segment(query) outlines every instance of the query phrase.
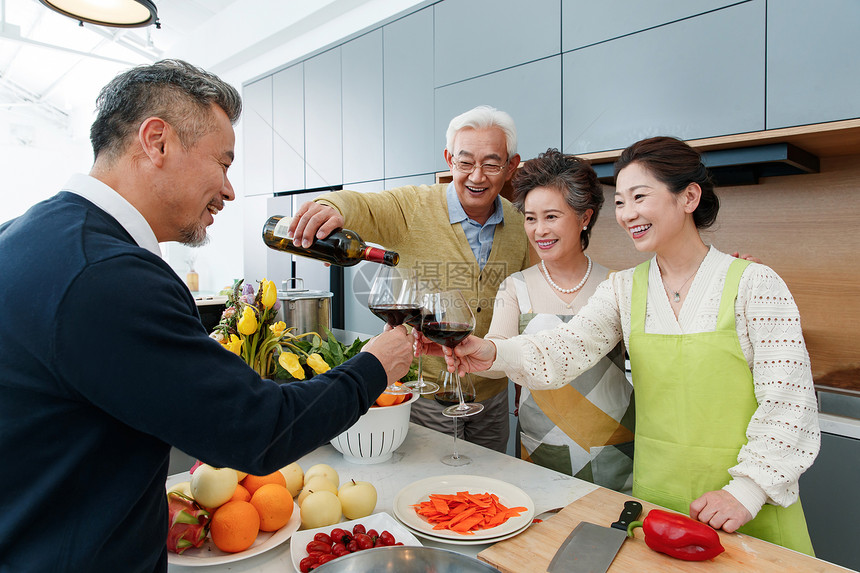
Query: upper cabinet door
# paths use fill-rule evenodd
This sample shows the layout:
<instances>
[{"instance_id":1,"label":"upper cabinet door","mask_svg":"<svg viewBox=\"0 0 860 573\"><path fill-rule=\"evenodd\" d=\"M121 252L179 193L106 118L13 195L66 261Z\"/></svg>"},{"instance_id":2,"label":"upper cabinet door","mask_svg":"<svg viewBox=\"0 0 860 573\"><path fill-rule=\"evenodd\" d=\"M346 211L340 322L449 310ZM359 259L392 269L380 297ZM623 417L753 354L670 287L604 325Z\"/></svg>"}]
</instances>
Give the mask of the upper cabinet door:
<instances>
[{"instance_id":1,"label":"upper cabinet door","mask_svg":"<svg viewBox=\"0 0 860 573\"><path fill-rule=\"evenodd\" d=\"M446 133L449 122L454 117L478 105L487 104L506 112L512 117L517 127L519 153L523 159L529 159L551 147L559 147L561 143L561 56L556 56L436 89L435 115L436 119L436 147L440 150L435 171L447 171L448 167L441 153L446 145Z\"/></svg>"},{"instance_id":2,"label":"upper cabinet door","mask_svg":"<svg viewBox=\"0 0 860 573\"><path fill-rule=\"evenodd\" d=\"M664 135L692 139L760 130L764 129L764 50L765 0L755 0L563 54L563 145L567 153L582 153L623 148L645 137Z\"/></svg>"},{"instance_id":3,"label":"upper cabinet door","mask_svg":"<svg viewBox=\"0 0 860 573\"><path fill-rule=\"evenodd\" d=\"M244 139L244 196L273 194L273 139L271 126L272 120L272 77L268 76L243 87L243 110L242 119Z\"/></svg>"},{"instance_id":4,"label":"upper cabinet door","mask_svg":"<svg viewBox=\"0 0 860 573\"><path fill-rule=\"evenodd\" d=\"M310 189L338 185L343 183L342 136L341 62L341 48L337 47L304 61L305 115L305 187Z\"/></svg>"},{"instance_id":5,"label":"upper cabinet door","mask_svg":"<svg viewBox=\"0 0 860 573\"><path fill-rule=\"evenodd\" d=\"M432 172L435 158L443 150L434 148L433 115L433 6L431 6L388 24L383 27L384 117L385 177L390 178Z\"/></svg>"},{"instance_id":6,"label":"upper cabinet door","mask_svg":"<svg viewBox=\"0 0 860 573\"><path fill-rule=\"evenodd\" d=\"M568 4L559 0L531 0L525 3L520 0L446 0L435 5L435 86L439 87L542 58L559 54L561 42L559 27L561 4Z\"/></svg>"},{"instance_id":7,"label":"upper cabinet door","mask_svg":"<svg viewBox=\"0 0 860 573\"><path fill-rule=\"evenodd\" d=\"M826 2L810 2L806 0L782 0L768 3L767 20L767 129L860 117L860 3L856 0L830 0Z\"/></svg>"},{"instance_id":8,"label":"upper cabinet door","mask_svg":"<svg viewBox=\"0 0 860 573\"><path fill-rule=\"evenodd\" d=\"M300 63L274 74L272 90L273 96L273 119L272 123L274 158L274 188L275 192L305 189L304 136L304 93L303 64Z\"/></svg>"},{"instance_id":9,"label":"upper cabinet door","mask_svg":"<svg viewBox=\"0 0 860 573\"><path fill-rule=\"evenodd\" d=\"M590 0L563 0L561 4L562 40L562 51L568 51L611 39L634 33L727 6L738 3L738 0L648 0L601 0L597 2Z\"/></svg>"},{"instance_id":10,"label":"upper cabinet door","mask_svg":"<svg viewBox=\"0 0 860 573\"><path fill-rule=\"evenodd\" d=\"M343 155L343 178L345 184L382 179L384 175L383 120L383 56L382 29L378 29L342 45Z\"/></svg>"}]
</instances>

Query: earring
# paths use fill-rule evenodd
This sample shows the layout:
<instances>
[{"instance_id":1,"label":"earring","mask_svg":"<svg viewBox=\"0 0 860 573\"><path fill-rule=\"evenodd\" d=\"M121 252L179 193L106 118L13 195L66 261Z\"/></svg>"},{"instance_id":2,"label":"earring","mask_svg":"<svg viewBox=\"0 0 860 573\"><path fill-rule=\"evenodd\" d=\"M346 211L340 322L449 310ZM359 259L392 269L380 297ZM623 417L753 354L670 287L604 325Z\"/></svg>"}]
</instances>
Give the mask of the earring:
<instances>
[{"instance_id":1,"label":"earring","mask_svg":"<svg viewBox=\"0 0 860 573\"><path fill-rule=\"evenodd\" d=\"M582 230L585 231L589 228L587 227L589 226L585 225Z\"/></svg>"}]
</instances>

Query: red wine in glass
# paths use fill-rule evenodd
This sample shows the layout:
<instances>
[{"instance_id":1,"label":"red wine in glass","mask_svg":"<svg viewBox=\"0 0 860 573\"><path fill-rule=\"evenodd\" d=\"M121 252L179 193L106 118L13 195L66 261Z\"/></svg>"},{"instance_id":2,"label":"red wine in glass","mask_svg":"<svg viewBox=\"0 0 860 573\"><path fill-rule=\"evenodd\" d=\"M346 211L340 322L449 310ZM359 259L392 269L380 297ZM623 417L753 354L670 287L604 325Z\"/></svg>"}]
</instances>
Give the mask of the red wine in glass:
<instances>
[{"instance_id":1,"label":"red wine in glass","mask_svg":"<svg viewBox=\"0 0 860 573\"><path fill-rule=\"evenodd\" d=\"M434 396L437 402L447 407L450 406L454 406L459 404L459 397L455 391L450 392L437 392ZM463 396L464 402L474 402L476 397L475 394L469 394L464 391Z\"/></svg>"},{"instance_id":2,"label":"red wine in glass","mask_svg":"<svg viewBox=\"0 0 860 573\"><path fill-rule=\"evenodd\" d=\"M420 322L421 312L421 308L420 304L381 304L377 305L373 304L369 306L370 311L379 318L386 321L388 325L394 327L404 323L412 324L417 317Z\"/></svg>"},{"instance_id":3,"label":"red wine in glass","mask_svg":"<svg viewBox=\"0 0 860 573\"><path fill-rule=\"evenodd\" d=\"M473 331L473 327L469 324L453 322L440 322L434 321L423 324L420 331L430 340L439 344L453 348L469 335Z\"/></svg>"}]
</instances>

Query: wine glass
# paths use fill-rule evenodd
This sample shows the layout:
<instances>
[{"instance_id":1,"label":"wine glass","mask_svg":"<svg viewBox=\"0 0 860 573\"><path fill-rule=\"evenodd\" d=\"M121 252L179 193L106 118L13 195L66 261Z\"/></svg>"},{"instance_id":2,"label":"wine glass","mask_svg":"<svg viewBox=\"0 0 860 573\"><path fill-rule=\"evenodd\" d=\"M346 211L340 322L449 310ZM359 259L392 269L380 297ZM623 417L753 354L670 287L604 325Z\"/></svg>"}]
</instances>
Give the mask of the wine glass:
<instances>
[{"instance_id":1,"label":"wine glass","mask_svg":"<svg viewBox=\"0 0 860 573\"><path fill-rule=\"evenodd\" d=\"M438 344L453 348L473 331L475 326L475 317L461 292L457 290L451 290L429 294L425 298L426 316L422 321L421 332L428 339ZM467 416L476 414L483 410L483 405L478 403L466 403L460 386L461 382L458 372L453 372L452 376L455 382L458 399L458 403L443 410L444 416L455 417Z\"/></svg>"},{"instance_id":2,"label":"wine glass","mask_svg":"<svg viewBox=\"0 0 860 573\"><path fill-rule=\"evenodd\" d=\"M437 383L426 381L423 376L422 361L423 353L418 355L418 380L406 382L404 385L414 392L421 394L431 394L439 391L439 386ZM425 317L429 317L429 313L425 304L427 295L427 282L420 282L418 287L422 302L421 312L415 317L407 321L408 324L421 332L422 322Z\"/></svg>"},{"instance_id":3,"label":"wine glass","mask_svg":"<svg viewBox=\"0 0 860 573\"><path fill-rule=\"evenodd\" d=\"M421 304L418 295L417 283L414 270L383 266L378 269L371 287L368 302L369 310L378 317L387 322L392 328L400 325L421 315ZM390 384L384 392L391 394L403 394L412 391L404 385Z\"/></svg>"},{"instance_id":4,"label":"wine glass","mask_svg":"<svg viewBox=\"0 0 860 573\"><path fill-rule=\"evenodd\" d=\"M443 370L440 374L438 379L441 385L440 391L435 394L436 401L444 406L451 407L461 403L461 395L463 402L475 402L476 392L470 376L466 375L465 381L456 380L453 373ZM453 442L453 452L442 457L441 460L444 464L452 466L462 466L471 463L471 458L463 454L459 454L457 450L458 430L458 416L451 416L454 425Z\"/></svg>"}]
</instances>

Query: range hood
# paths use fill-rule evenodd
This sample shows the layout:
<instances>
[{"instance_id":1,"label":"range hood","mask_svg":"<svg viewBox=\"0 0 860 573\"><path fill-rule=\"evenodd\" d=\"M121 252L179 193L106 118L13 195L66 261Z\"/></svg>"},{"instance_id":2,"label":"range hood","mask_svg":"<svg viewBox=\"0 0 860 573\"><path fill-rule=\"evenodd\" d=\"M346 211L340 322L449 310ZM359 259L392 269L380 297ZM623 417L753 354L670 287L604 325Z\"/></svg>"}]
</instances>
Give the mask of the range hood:
<instances>
[{"instance_id":1,"label":"range hood","mask_svg":"<svg viewBox=\"0 0 860 573\"><path fill-rule=\"evenodd\" d=\"M701 153L703 162L710 171L717 186L731 186L757 184L760 177L766 177L812 173L818 173L820 168L818 157L790 143L774 143L748 147L705 151ZM602 184L614 185L613 163L593 164L593 166Z\"/></svg>"}]
</instances>

